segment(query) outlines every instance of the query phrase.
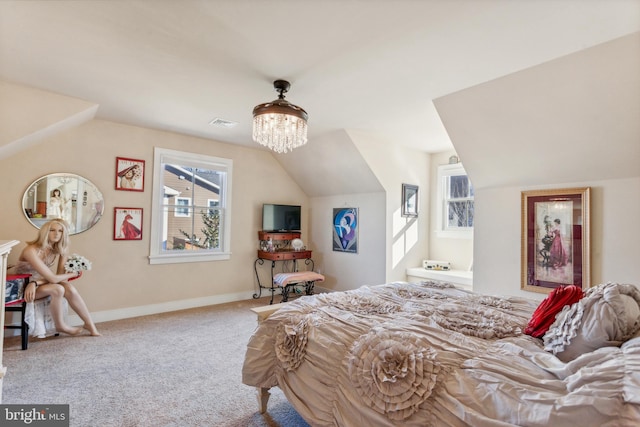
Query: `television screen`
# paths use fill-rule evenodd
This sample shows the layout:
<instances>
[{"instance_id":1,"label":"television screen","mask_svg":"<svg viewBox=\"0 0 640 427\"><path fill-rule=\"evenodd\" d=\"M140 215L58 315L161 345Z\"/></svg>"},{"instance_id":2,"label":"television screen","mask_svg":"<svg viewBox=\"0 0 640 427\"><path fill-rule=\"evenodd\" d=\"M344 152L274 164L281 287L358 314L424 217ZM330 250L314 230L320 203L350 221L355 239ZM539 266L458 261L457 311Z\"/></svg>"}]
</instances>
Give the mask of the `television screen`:
<instances>
[{"instance_id":1,"label":"television screen","mask_svg":"<svg viewBox=\"0 0 640 427\"><path fill-rule=\"evenodd\" d=\"M301 231L301 206L289 205L265 204L263 206L263 218L262 231Z\"/></svg>"}]
</instances>

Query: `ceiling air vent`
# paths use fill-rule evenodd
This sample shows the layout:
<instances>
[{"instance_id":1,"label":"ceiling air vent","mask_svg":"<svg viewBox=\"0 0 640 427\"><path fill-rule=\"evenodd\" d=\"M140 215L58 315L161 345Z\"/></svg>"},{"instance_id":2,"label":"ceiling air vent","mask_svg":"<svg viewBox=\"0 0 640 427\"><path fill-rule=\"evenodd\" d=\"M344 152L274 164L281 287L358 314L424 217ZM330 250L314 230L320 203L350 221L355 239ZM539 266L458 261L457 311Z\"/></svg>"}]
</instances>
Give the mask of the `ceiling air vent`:
<instances>
[{"instance_id":1,"label":"ceiling air vent","mask_svg":"<svg viewBox=\"0 0 640 427\"><path fill-rule=\"evenodd\" d=\"M239 123L232 121L227 120L220 118L215 118L208 123L210 124L216 126L228 128L233 128Z\"/></svg>"}]
</instances>

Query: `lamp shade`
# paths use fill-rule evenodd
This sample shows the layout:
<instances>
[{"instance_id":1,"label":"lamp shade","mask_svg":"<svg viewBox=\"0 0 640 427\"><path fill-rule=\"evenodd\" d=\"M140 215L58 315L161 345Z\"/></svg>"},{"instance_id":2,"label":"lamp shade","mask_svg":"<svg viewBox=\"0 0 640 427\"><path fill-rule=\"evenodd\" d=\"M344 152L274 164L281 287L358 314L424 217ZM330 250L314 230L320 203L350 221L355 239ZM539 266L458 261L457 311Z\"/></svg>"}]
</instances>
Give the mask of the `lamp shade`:
<instances>
[{"instance_id":1,"label":"lamp shade","mask_svg":"<svg viewBox=\"0 0 640 427\"><path fill-rule=\"evenodd\" d=\"M281 80L276 80L273 85L279 93L279 98L273 101L257 105L253 110L253 140L258 143L269 148L278 153L286 153L307 143L307 125L308 115L305 110L288 102L284 99L284 95L288 90L290 85L287 81Z\"/></svg>"}]
</instances>

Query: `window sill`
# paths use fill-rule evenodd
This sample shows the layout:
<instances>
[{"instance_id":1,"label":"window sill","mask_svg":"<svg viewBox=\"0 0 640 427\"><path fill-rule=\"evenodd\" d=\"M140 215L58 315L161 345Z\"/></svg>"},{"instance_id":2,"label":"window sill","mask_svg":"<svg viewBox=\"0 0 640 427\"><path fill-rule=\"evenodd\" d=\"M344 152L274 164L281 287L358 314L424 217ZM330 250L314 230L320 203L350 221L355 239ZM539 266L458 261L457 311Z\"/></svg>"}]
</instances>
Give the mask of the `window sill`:
<instances>
[{"instance_id":1,"label":"window sill","mask_svg":"<svg viewBox=\"0 0 640 427\"><path fill-rule=\"evenodd\" d=\"M427 270L423 268L408 268L406 271L407 276L410 281L414 278L427 279L450 282L460 288L467 290L473 290L473 272L461 270L436 271L432 270Z\"/></svg>"},{"instance_id":2,"label":"window sill","mask_svg":"<svg viewBox=\"0 0 640 427\"><path fill-rule=\"evenodd\" d=\"M434 233L436 233L436 237L441 238L464 239L473 239L473 230L459 231L448 231L438 230Z\"/></svg>"},{"instance_id":3,"label":"window sill","mask_svg":"<svg viewBox=\"0 0 640 427\"><path fill-rule=\"evenodd\" d=\"M191 254L176 254L173 253L169 254L158 254L149 256L150 265L161 264L186 263L195 262L199 262L222 261L231 259L231 253L213 253Z\"/></svg>"}]
</instances>

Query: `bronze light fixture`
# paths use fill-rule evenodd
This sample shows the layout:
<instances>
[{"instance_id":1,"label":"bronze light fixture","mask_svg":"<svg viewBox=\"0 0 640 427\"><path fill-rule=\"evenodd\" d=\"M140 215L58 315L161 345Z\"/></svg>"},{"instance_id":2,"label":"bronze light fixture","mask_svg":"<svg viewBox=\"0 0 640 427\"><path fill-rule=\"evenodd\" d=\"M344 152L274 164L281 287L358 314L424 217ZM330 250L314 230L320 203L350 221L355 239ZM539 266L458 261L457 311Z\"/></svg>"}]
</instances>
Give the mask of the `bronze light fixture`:
<instances>
[{"instance_id":1,"label":"bronze light fixture","mask_svg":"<svg viewBox=\"0 0 640 427\"><path fill-rule=\"evenodd\" d=\"M276 80L273 85L279 96L276 100L258 105L253 109L253 140L258 143L278 153L286 153L307 143L307 125L308 115L306 111L284 99L284 95L290 89L290 82L283 80Z\"/></svg>"}]
</instances>

